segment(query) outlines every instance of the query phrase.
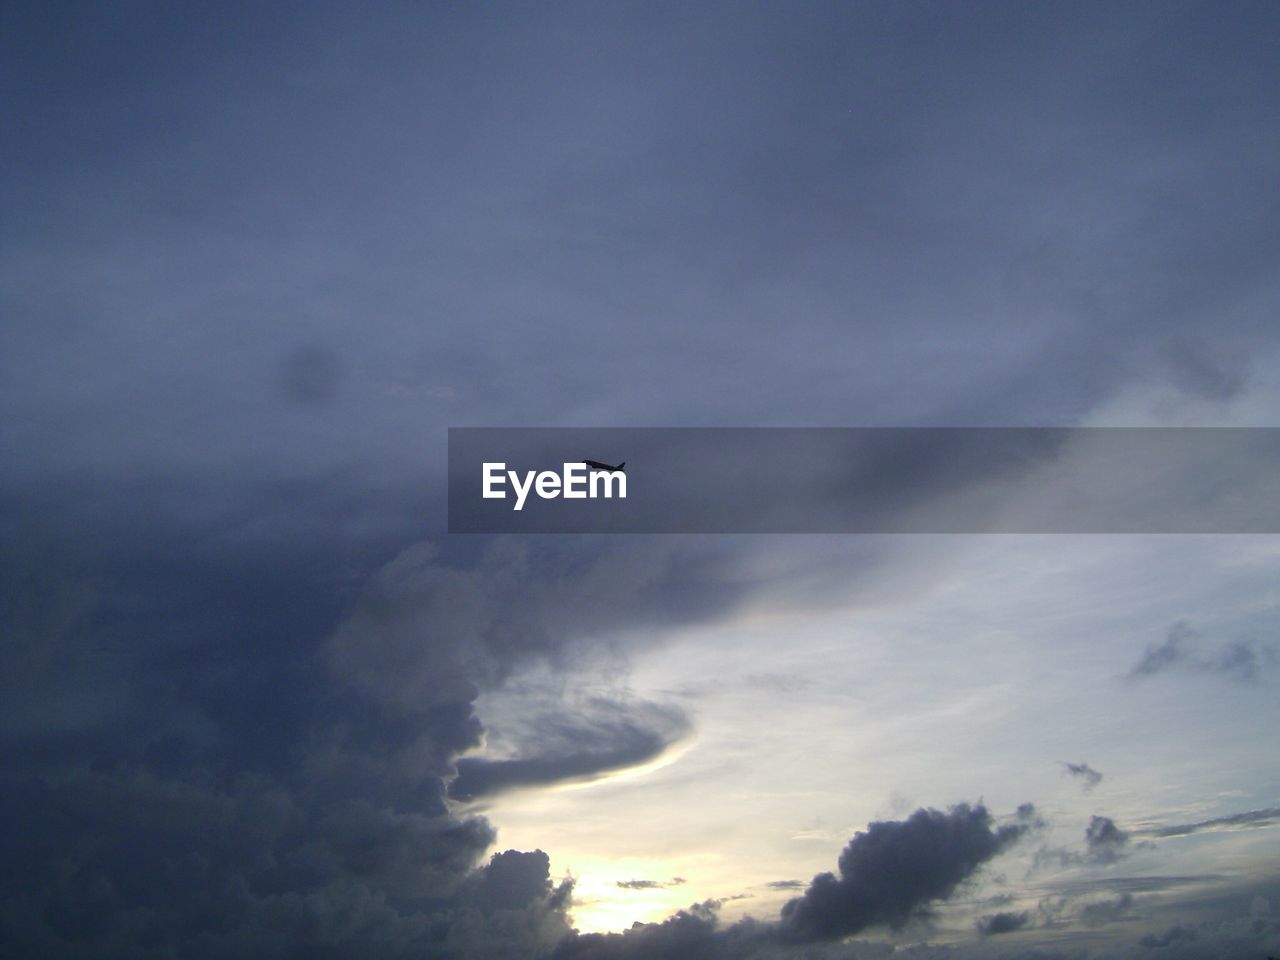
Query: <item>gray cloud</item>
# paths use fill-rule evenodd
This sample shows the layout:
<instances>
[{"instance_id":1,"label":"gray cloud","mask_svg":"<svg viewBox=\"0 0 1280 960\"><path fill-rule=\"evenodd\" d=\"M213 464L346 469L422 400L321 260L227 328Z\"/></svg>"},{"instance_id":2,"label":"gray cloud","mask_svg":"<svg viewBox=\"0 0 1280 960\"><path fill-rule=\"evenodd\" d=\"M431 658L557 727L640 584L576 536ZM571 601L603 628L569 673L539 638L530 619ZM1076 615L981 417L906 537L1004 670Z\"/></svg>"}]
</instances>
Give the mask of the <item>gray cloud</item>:
<instances>
[{"instance_id":1,"label":"gray cloud","mask_svg":"<svg viewBox=\"0 0 1280 960\"><path fill-rule=\"evenodd\" d=\"M828 872L815 877L802 897L789 901L782 909L780 931L785 939L798 942L831 939L852 934L876 924L899 928L918 915L931 903L948 898L985 863L1006 849L1031 829L1035 811L1024 805L1016 822L993 828L993 819L984 807L959 804L945 813L929 809L918 810L904 821L877 821L855 836L839 857L839 876Z\"/></svg>"},{"instance_id":2,"label":"gray cloud","mask_svg":"<svg viewBox=\"0 0 1280 960\"><path fill-rule=\"evenodd\" d=\"M1228 643L1209 663L1209 669L1237 680L1248 681L1257 679L1264 668L1274 664L1276 660L1276 652L1272 645L1250 640L1235 640Z\"/></svg>"},{"instance_id":3,"label":"gray cloud","mask_svg":"<svg viewBox=\"0 0 1280 960\"><path fill-rule=\"evenodd\" d=\"M524 907L533 902L555 896L566 897L572 886L564 884L554 889L550 877L550 859L543 851L524 852L509 850L494 855L481 872L475 899L479 902L498 908Z\"/></svg>"},{"instance_id":4,"label":"gray cloud","mask_svg":"<svg viewBox=\"0 0 1280 960\"><path fill-rule=\"evenodd\" d=\"M1086 763L1061 762L1063 767L1069 775L1080 778L1082 790L1087 793L1097 786L1103 779L1103 774L1093 769Z\"/></svg>"},{"instance_id":5,"label":"gray cloud","mask_svg":"<svg viewBox=\"0 0 1280 960\"><path fill-rule=\"evenodd\" d=\"M1086 861L1103 864L1112 863L1124 856L1127 851L1129 840L1128 834L1117 827L1111 818L1094 815L1085 831Z\"/></svg>"},{"instance_id":6,"label":"gray cloud","mask_svg":"<svg viewBox=\"0 0 1280 960\"><path fill-rule=\"evenodd\" d=\"M1206 649L1202 634L1191 626L1189 622L1182 620L1171 625L1162 643L1149 645L1141 659L1129 672L1129 679L1143 678L1170 671L1196 672L1220 675L1229 679L1244 682L1257 680L1265 669L1273 665L1277 659L1276 649L1270 644L1252 639L1237 639Z\"/></svg>"},{"instance_id":7,"label":"gray cloud","mask_svg":"<svg viewBox=\"0 0 1280 960\"><path fill-rule=\"evenodd\" d=\"M1270 57L1258 41L1269 14L1243 8L1215 21L1195 7L1169 15L1170 60L1144 45L1146 24L1137 13L1088 11L1068 26L1049 10L999 11L1000 30L977 28L963 48L951 41L974 23L945 8L732 11L718 6L693 22L611 8L582 19L558 8L514 18L503 32L506 59L486 61L494 25L472 15L406 8L361 18L335 11L301 10L287 33L264 12L252 22L281 45L270 57L215 20L151 23L139 14L97 12L73 29L28 10L7 31L17 119L42 126L14 155L6 242L5 315L36 318L7 340L4 400L17 416L4 460L31 474L70 461L246 464L261 477L280 465L397 467L407 436L455 422L561 422L569 409L600 422L838 422L854 408L869 422L1070 422L1139 377L1159 377L1196 396L1230 398L1276 338L1265 317L1277 249L1272 235ZM342 359L342 389L331 395L310 370L273 402L256 402L244 379L304 344L322 344ZM961 317L965 342L1005 344L992 352L943 341L959 361L935 369L933 352ZM413 105L385 96L390 77L448 92ZM298 429L298 397L328 395L326 424ZM704 359L731 339L738 371L750 370L759 392ZM107 163L84 138L87 116L102 125ZM463 401L441 412L429 391L450 383ZM142 43L173 50L174 61L140 61ZM100 82L116 54L138 67ZM829 355L849 356L848 376L828 375ZM510 351L531 322L543 336ZM264 93L245 111L243 83ZM84 63L76 74L56 73L53 63Z\"/></svg>"},{"instance_id":8,"label":"gray cloud","mask_svg":"<svg viewBox=\"0 0 1280 960\"><path fill-rule=\"evenodd\" d=\"M1020 912L1002 912L980 918L975 925L979 934L983 936L991 936L1019 931L1026 928L1031 922L1031 914L1025 911Z\"/></svg>"},{"instance_id":9,"label":"gray cloud","mask_svg":"<svg viewBox=\"0 0 1280 960\"><path fill-rule=\"evenodd\" d=\"M1104 866L1113 864L1127 856L1133 848L1130 843L1130 835L1118 827L1112 819L1104 816L1093 815L1085 829L1083 853L1068 849L1043 847L1037 851L1033 860L1032 870L1050 866L1067 867L1087 864Z\"/></svg>"},{"instance_id":10,"label":"gray cloud","mask_svg":"<svg viewBox=\"0 0 1280 960\"><path fill-rule=\"evenodd\" d=\"M1174 666L1188 661L1190 654L1187 648L1190 640L1198 635L1186 621L1178 621L1170 627L1163 642L1148 647L1142 658L1130 671L1130 677L1150 676L1168 669Z\"/></svg>"}]
</instances>

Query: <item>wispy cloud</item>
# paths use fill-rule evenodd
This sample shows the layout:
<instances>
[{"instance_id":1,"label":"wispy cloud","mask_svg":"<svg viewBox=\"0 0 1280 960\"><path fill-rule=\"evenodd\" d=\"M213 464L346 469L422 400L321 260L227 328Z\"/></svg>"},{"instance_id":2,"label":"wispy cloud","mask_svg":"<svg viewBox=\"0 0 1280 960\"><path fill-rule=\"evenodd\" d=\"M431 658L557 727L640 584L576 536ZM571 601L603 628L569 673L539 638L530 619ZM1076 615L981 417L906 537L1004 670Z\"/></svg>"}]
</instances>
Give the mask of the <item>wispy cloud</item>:
<instances>
[{"instance_id":1,"label":"wispy cloud","mask_svg":"<svg viewBox=\"0 0 1280 960\"><path fill-rule=\"evenodd\" d=\"M1207 831L1270 827L1280 821L1280 808L1264 808L1195 822L1136 830L1134 834L1162 838L1177 837Z\"/></svg>"},{"instance_id":2,"label":"wispy cloud","mask_svg":"<svg viewBox=\"0 0 1280 960\"><path fill-rule=\"evenodd\" d=\"M1236 681L1245 682L1257 680L1265 670L1276 663L1277 655L1274 645L1253 639L1236 639L1213 645L1206 643L1202 634L1191 626L1187 620L1180 620L1170 626L1163 641L1148 646L1140 660L1128 672L1128 679L1139 679L1167 672L1177 671L1218 675Z\"/></svg>"},{"instance_id":3,"label":"wispy cloud","mask_svg":"<svg viewBox=\"0 0 1280 960\"><path fill-rule=\"evenodd\" d=\"M669 880L635 879L616 882L616 886L623 889L636 890L663 889L685 885L686 880L682 877L674 877Z\"/></svg>"}]
</instances>

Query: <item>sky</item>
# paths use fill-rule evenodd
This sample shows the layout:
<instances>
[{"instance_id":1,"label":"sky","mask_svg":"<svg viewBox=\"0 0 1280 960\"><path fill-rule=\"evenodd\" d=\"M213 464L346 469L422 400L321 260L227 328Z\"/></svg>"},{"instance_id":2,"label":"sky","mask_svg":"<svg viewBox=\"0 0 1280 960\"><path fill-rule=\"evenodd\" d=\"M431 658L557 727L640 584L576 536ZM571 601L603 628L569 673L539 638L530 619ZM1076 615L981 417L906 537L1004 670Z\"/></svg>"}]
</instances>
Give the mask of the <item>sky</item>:
<instances>
[{"instance_id":1,"label":"sky","mask_svg":"<svg viewBox=\"0 0 1280 960\"><path fill-rule=\"evenodd\" d=\"M445 491L449 426L1280 426L1279 12L1267 3L1069 3L146 4L7 3L0 17L0 851L0 952L7 957L612 958L1259 958L1280 953L1280 540L1274 535L449 535Z\"/></svg>"}]
</instances>

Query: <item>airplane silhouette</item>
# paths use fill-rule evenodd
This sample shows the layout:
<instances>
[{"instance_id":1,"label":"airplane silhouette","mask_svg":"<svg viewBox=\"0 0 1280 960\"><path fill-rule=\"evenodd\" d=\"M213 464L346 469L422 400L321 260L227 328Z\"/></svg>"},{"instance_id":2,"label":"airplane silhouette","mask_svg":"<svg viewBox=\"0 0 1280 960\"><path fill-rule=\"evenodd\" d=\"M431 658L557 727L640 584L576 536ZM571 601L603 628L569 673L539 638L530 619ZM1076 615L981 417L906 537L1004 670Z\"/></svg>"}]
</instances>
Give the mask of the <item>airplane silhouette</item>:
<instances>
[{"instance_id":1,"label":"airplane silhouette","mask_svg":"<svg viewBox=\"0 0 1280 960\"><path fill-rule=\"evenodd\" d=\"M586 465L594 471L625 472L625 460L615 467L598 461L588 459L583 461Z\"/></svg>"}]
</instances>

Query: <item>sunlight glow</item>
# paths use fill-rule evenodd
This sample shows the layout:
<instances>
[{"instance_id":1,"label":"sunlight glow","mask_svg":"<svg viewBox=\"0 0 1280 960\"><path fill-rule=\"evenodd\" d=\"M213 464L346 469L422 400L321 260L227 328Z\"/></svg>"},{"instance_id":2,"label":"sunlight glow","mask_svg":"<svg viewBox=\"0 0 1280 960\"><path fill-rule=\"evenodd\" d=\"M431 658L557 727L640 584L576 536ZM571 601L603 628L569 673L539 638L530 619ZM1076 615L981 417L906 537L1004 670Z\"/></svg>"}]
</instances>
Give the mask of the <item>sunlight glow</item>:
<instances>
[{"instance_id":1,"label":"sunlight glow","mask_svg":"<svg viewBox=\"0 0 1280 960\"><path fill-rule=\"evenodd\" d=\"M659 922L700 897L687 884L677 884L647 889L628 889L619 886L619 881L634 878L663 878L663 883L672 880L669 864L601 861L575 876L574 904L571 911L574 925L582 933L618 932L629 928L636 923Z\"/></svg>"}]
</instances>

